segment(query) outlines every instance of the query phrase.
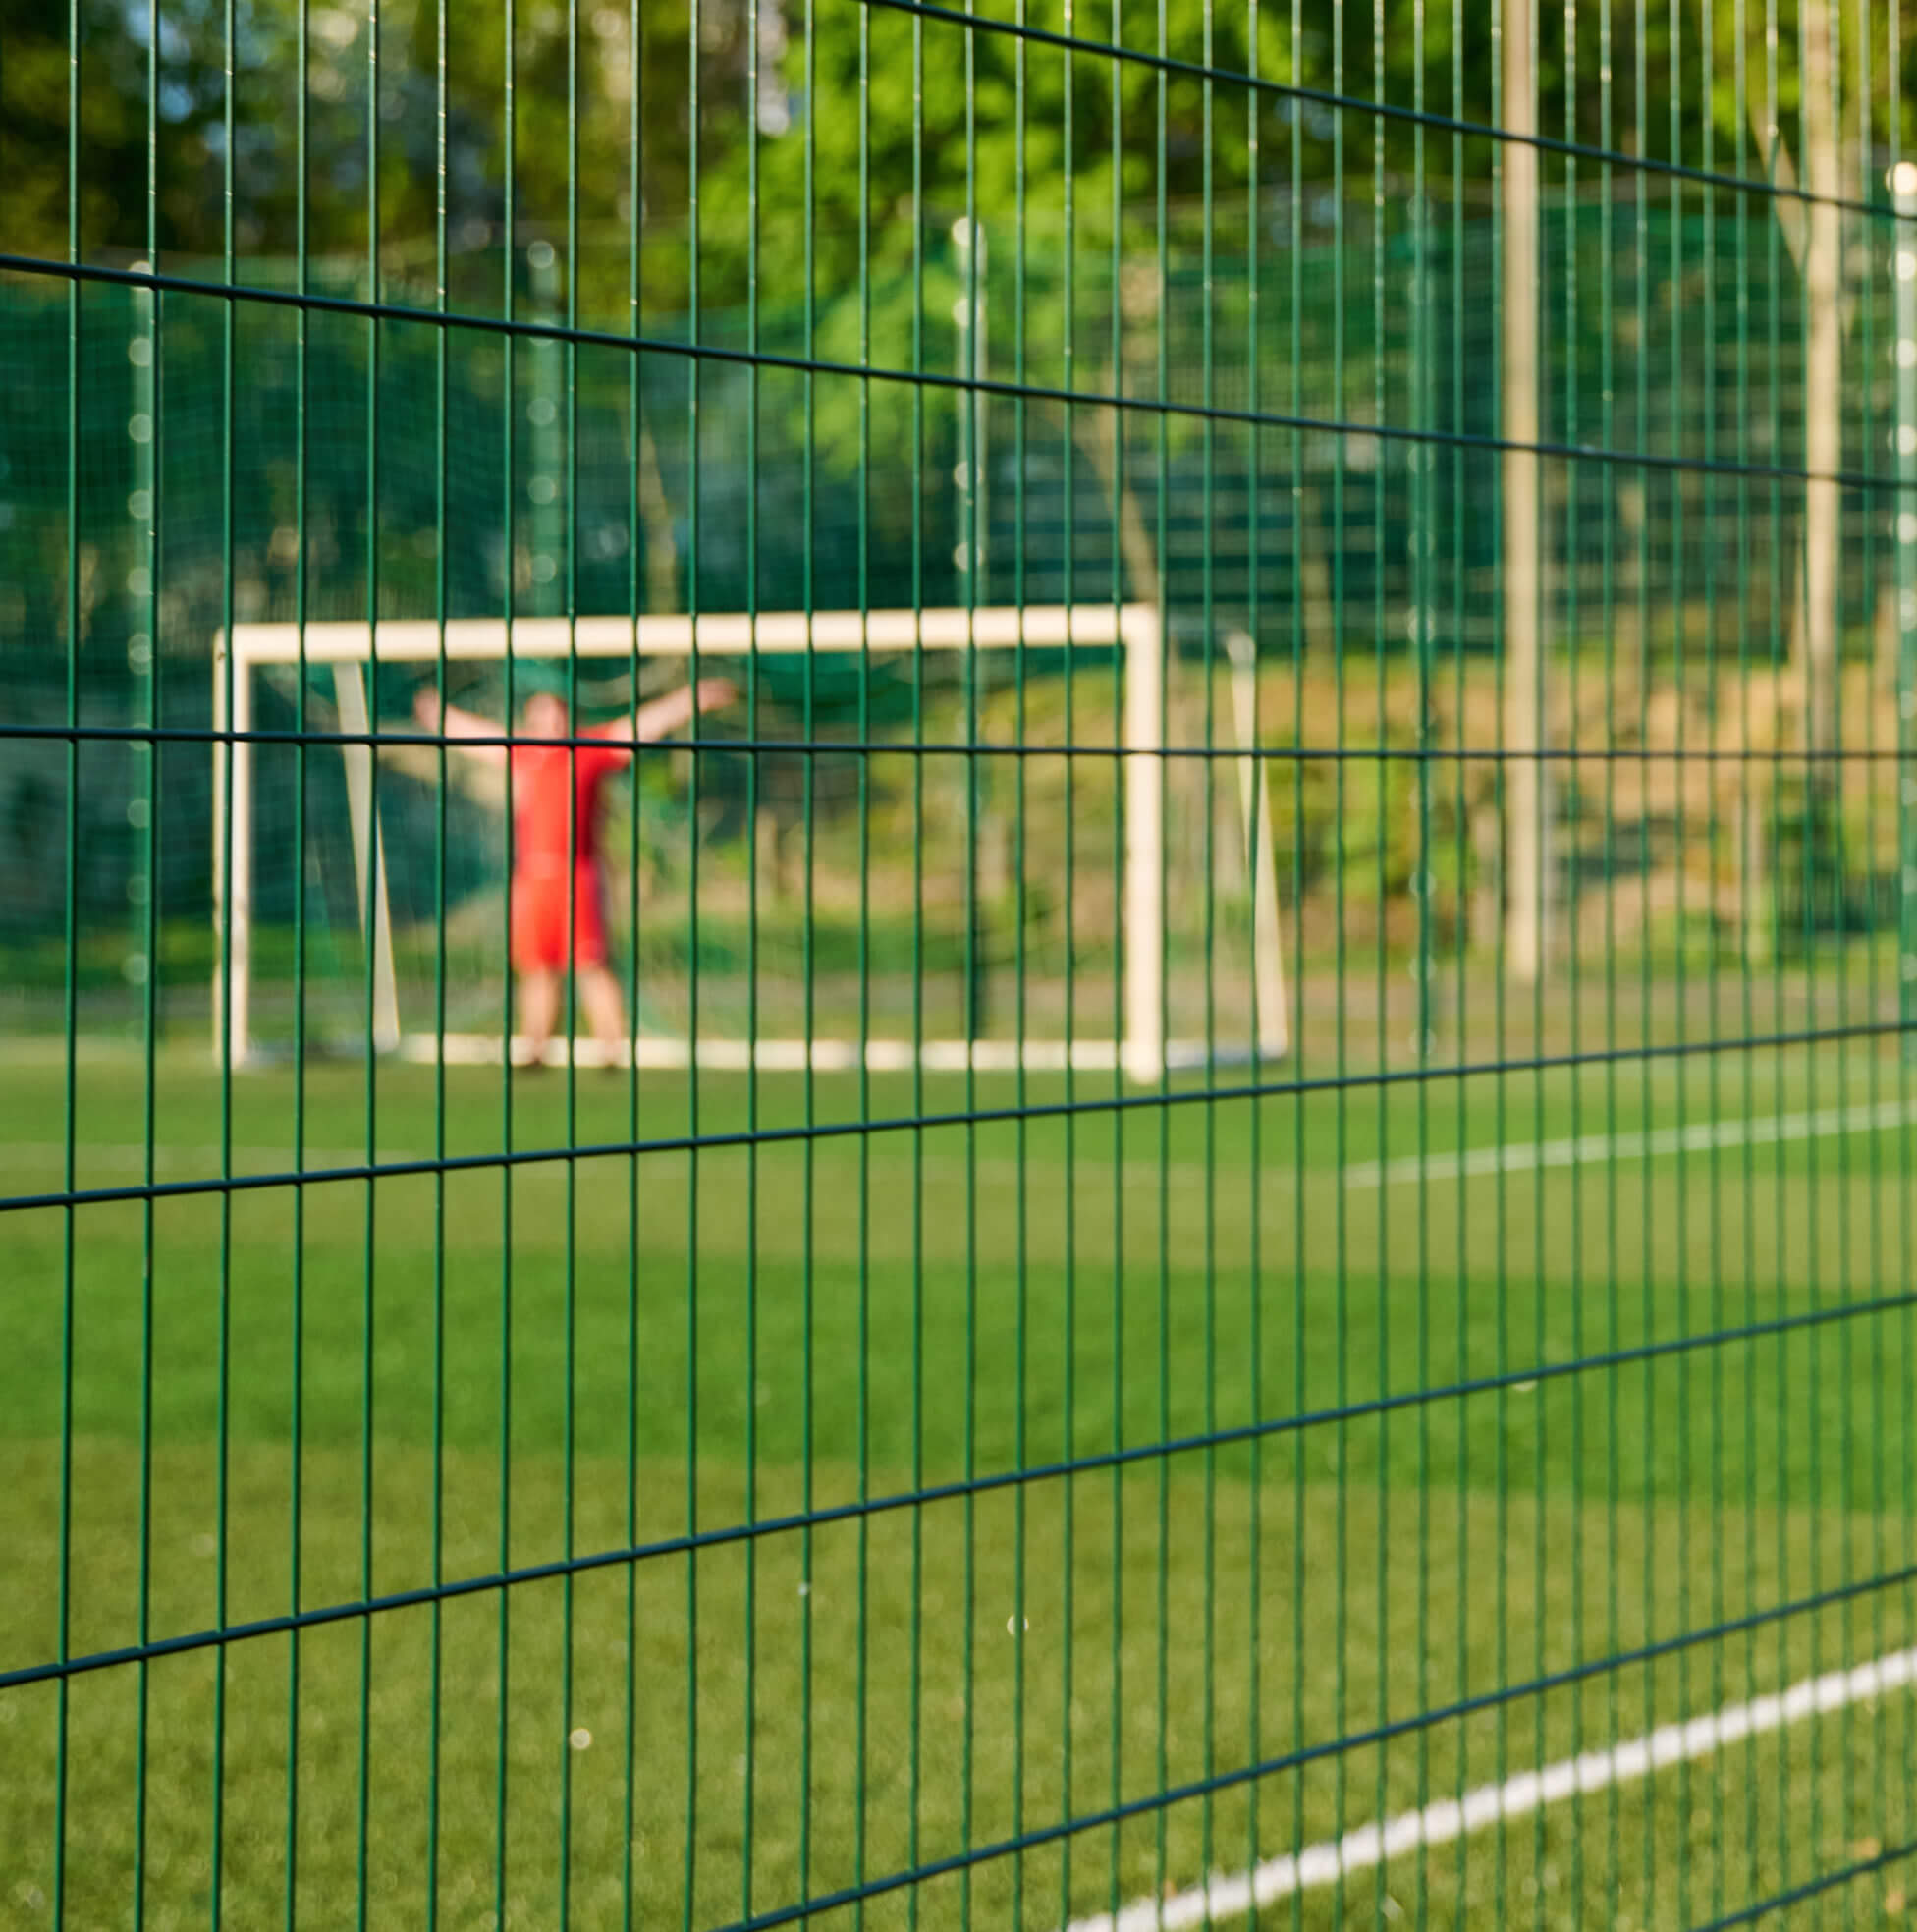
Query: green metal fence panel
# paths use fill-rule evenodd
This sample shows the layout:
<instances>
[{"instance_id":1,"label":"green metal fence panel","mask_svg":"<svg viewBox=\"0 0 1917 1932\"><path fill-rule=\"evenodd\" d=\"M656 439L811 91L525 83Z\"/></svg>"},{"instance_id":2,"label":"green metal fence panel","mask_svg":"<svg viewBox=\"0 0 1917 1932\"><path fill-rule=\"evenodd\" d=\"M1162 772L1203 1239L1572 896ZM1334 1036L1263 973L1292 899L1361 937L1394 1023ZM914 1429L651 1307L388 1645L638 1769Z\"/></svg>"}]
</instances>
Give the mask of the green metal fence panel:
<instances>
[{"instance_id":1,"label":"green metal fence panel","mask_svg":"<svg viewBox=\"0 0 1917 1932\"><path fill-rule=\"evenodd\" d=\"M1917 75L1907 0L1159 0L1156 8L916 0L0 0L0 1925L1175 1926L1361 1922L1716 1925L1906 1910L1917 1739L1911 1025L1917 1007Z\"/></svg>"}]
</instances>

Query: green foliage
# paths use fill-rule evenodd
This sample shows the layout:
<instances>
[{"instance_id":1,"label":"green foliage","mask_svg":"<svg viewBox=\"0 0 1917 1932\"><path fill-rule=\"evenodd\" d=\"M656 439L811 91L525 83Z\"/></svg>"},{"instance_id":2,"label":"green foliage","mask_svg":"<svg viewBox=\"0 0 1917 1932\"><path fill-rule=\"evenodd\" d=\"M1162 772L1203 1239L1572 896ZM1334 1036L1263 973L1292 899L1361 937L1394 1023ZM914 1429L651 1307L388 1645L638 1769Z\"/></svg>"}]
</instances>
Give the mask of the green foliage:
<instances>
[{"instance_id":1,"label":"green foliage","mask_svg":"<svg viewBox=\"0 0 1917 1932\"><path fill-rule=\"evenodd\" d=\"M597 6L520 5L509 49L504 0L441 11L431 0L398 0L380 9L376 50L361 8L315 6L302 49L297 0L234 0L230 63L226 0L164 0L157 48L119 0L72 0L80 34L80 175L68 182L69 6L0 0L0 162L7 170L6 247L28 254L65 255L72 189L83 255L146 250L149 95L155 112L150 213L158 247L172 254L217 256L224 233L230 66L235 242L243 260L292 253L301 230L314 252L364 256L373 205L389 272L421 273L430 264L441 188L438 90L445 35L445 212L456 251L514 228L560 238L576 217L582 245L572 274L583 313L609 327L629 316L633 236L641 238L641 310L660 317L688 307L696 243L700 307L743 299L751 233L760 236L758 298L776 304L812 286L821 309L855 296L861 270L894 277L960 213L1020 211L1034 239L1062 229L1068 197L1083 262L1155 244L1161 194L1176 230L1208 194L1225 207L1288 181L1293 139L1314 182L1341 166L1359 200L1375 168L1405 176L1421 140L1434 174L1451 169L1451 137L1366 112L1367 99L1491 124L1496 48L1489 10L1472 8L1453 45L1451 10L1388 0L1375 45L1372 8L1310 0L1297 15L1274 5L1232 11L1194 1L1022 11L1029 26L1260 78L1264 90L1104 58L844 0L781 8L709 0L694 12L677 0ZM1668 158L1765 174L1751 120L1775 81L1784 145L1797 148L1797 0L1780 0L1775 54L1753 10L1651 9L1641 48L1629 10L1587 8L1539 10L1540 127L1592 143L1605 134L1598 78L1609 46L1613 143ZM1917 134L1914 65L1890 127L1883 76L1869 136L1880 146ZM1917 0L1897 0L1906 65L1917 63ZM1343 111L1278 91L1290 83L1350 98ZM304 75L307 167L300 174L295 93ZM1481 173L1490 149L1471 140L1466 165ZM1034 354L1048 323L1029 316Z\"/></svg>"},{"instance_id":2,"label":"green foliage","mask_svg":"<svg viewBox=\"0 0 1917 1932\"><path fill-rule=\"evenodd\" d=\"M234 0L232 49L227 44L228 0L162 0L158 45L149 45L141 16L112 0L78 0L81 175L67 179L68 8L30 0L0 0L0 158L10 181L5 246L18 252L65 257L70 188L74 189L83 257L147 251L149 117L155 137L150 185L153 241L171 256L218 257L226 233L230 108L233 234L242 265L296 253L366 259L374 214L384 274L429 278L443 189L449 242L457 256L501 242L506 227L560 237L575 217L588 239L571 272L582 313L609 327L630 321L630 232L637 221L683 216L696 152L703 167L738 134L733 79L742 72L743 10L714 10L703 27L697 69L708 107L696 126L688 105L689 11L672 0L623 7L520 6L510 45L504 5L469 5L446 12L425 0L379 8L313 6L303 47L299 0ZM647 259L649 304L683 308L686 284L670 248ZM461 294L472 304L496 299L501 283L468 274ZM439 107L442 30L446 97L443 127Z\"/></svg>"}]
</instances>

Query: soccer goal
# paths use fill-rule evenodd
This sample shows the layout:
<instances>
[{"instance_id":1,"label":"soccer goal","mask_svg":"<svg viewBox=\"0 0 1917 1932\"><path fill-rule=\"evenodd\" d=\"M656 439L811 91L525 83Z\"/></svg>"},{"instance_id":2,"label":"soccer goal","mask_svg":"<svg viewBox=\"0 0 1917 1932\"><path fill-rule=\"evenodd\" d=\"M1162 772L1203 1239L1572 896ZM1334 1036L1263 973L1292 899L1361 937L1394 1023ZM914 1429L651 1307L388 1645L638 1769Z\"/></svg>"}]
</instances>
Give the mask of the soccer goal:
<instances>
[{"instance_id":1,"label":"soccer goal","mask_svg":"<svg viewBox=\"0 0 1917 1932\"><path fill-rule=\"evenodd\" d=\"M503 893L509 864L504 786L447 757L407 719L380 720L443 662L457 701L506 722L514 666L562 664L581 705L624 709L637 681L727 668L758 692L749 742L739 714L642 751L605 863L635 1010L627 1060L654 1068L1113 1070L1146 1082L1174 1068L1283 1057L1288 1044L1269 787L1252 746L1256 667L1247 637L1227 635L1218 678L1175 709L1187 725L1168 738L1168 643L1152 606L1075 606L484 620L240 624L215 640L215 1051L245 1064L262 1045L263 958L284 958L261 895L329 850L337 878L308 892L301 926L328 925L328 957L351 954L356 1038L416 1061L495 1062L520 1046L509 1034ZM262 765L299 764L300 810L262 804ZM585 1039L549 1057L604 1058ZM988 975L1013 996L979 1000Z\"/></svg>"}]
</instances>

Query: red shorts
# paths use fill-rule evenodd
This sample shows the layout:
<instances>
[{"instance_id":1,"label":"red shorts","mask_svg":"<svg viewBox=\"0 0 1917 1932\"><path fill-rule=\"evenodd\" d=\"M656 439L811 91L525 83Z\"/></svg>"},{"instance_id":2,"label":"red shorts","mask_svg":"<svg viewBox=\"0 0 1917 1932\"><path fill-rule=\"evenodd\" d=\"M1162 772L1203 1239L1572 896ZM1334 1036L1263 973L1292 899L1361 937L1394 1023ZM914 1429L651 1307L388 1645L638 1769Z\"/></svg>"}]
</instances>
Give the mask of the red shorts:
<instances>
[{"instance_id":1,"label":"red shorts","mask_svg":"<svg viewBox=\"0 0 1917 1932\"><path fill-rule=\"evenodd\" d=\"M511 949L513 966L518 972L563 971L569 964L580 969L604 966L607 957L605 926L597 864L586 860L575 867L570 883L565 875L520 874L513 881ZM572 946L568 948L567 919L570 894L573 916Z\"/></svg>"}]
</instances>

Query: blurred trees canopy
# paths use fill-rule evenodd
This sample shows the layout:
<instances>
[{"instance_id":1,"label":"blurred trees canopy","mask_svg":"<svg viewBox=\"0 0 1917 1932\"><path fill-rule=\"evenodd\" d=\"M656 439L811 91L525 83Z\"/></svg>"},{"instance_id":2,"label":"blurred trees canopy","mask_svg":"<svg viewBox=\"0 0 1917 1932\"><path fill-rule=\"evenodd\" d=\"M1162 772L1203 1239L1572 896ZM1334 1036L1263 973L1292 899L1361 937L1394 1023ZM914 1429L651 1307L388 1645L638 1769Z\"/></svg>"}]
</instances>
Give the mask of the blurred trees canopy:
<instances>
[{"instance_id":1,"label":"blurred trees canopy","mask_svg":"<svg viewBox=\"0 0 1917 1932\"><path fill-rule=\"evenodd\" d=\"M217 280L230 205L237 279L288 285L303 246L320 286L431 304L443 208L449 304L484 315L514 298L547 314L570 294L585 326L661 341L701 339L860 367L952 371L958 273L953 223L972 210L988 219L992 374L1091 395L1151 381L1161 331L1160 237L1173 274L1196 272L1208 229L1222 257L1351 222L1363 237L1377 195L1395 220L1420 162L1434 209L1457 202L1489 215L1499 142L1442 125L1497 123L1495 7L1480 0L1384 0L1381 8L1330 0L977 0L974 12L1023 31L970 31L963 7L850 0L157 0L157 34L143 0L0 0L0 248L17 255L65 258L72 217L82 259L127 263L157 249L163 266ZM1545 136L1760 180L1802 178L1806 0L1682 0L1658 8L1589 0L1539 9L1538 126ZM1917 0L1895 0L1906 75L1886 72L1887 0L1831 0L1841 32L1830 58L1841 193L1873 199L1917 92ZM906 383L819 382L766 374L762 409L797 420L825 469L858 475L860 441L896 454L910 447L919 393ZM1724 212L1736 193L1652 179L1617 164L1612 189ZM664 544L670 487L642 424L634 440L648 501L649 543ZM1543 194L1599 189L1600 163L1544 153ZM1804 261L1801 203L1765 197L1745 205ZM1243 293L1226 277L1205 297L1217 328L1244 339ZM1109 412L1079 412L1070 431L1110 475ZM1343 342L1351 415L1369 387L1360 329ZM1058 37L1168 56L1172 66L1065 51ZM524 269L534 240L558 251L536 286ZM1272 84L1202 81L1193 65Z\"/></svg>"},{"instance_id":2,"label":"blurred trees canopy","mask_svg":"<svg viewBox=\"0 0 1917 1932\"><path fill-rule=\"evenodd\" d=\"M559 242L574 212L581 230L580 307L610 322L627 308L631 234L640 234L647 309L690 306L695 175L700 303L723 307L743 301L750 189L757 186L762 294L796 289L808 177L816 287L838 294L856 282L862 239L875 275L911 259L913 200L944 227L973 198L1001 214L1022 198L1034 228L1062 219L1068 174L1086 241L1108 247L1114 195L1128 226L1149 234L1160 188L1176 211L1243 193L1254 166L1263 188L1288 188L1294 114L1313 193L1330 190L1336 149L1348 183L1410 174L1415 125L1366 112L1370 99L1488 126L1495 121L1493 7L1385 0L1382 42L1372 43L1372 8L1321 0L1226 7L1159 0L1038 0L1017 10L1028 29L1165 54L1349 99L1350 107L1264 92L1255 157L1247 140L1246 88L1219 82L1208 104L1199 79L1003 32L965 33L957 8L925 10L843 0L517 0L509 50L506 0L387 0L374 52L365 5L271 0L159 0L156 43L139 0L0 0L0 165L6 169L6 250L59 258L69 248L69 25L79 37L78 227L82 257L143 255L151 239L166 255L217 258L222 247L230 113L236 248L243 258L291 257L300 246L301 127L304 120L306 239L315 255L364 257L372 206L388 270L430 278L439 191L437 100L443 38L447 224L456 252L515 228ZM1799 153L1799 0L1742 7L1706 0L1649 9L1587 3L1540 10L1539 125L1546 135L1763 178L1772 80L1785 157ZM1917 83L1917 0L1898 0L1905 76L1884 73L1885 0L1838 4L1837 78L1849 192L1856 193L1891 150L1890 102L1909 120ZM1426 133L1425 163L1435 178L1452 167L1449 133ZM1468 140L1466 173L1488 180L1491 144Z\"/></svg>"}]
</instances>

